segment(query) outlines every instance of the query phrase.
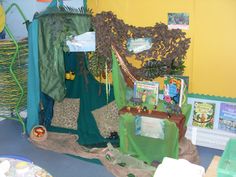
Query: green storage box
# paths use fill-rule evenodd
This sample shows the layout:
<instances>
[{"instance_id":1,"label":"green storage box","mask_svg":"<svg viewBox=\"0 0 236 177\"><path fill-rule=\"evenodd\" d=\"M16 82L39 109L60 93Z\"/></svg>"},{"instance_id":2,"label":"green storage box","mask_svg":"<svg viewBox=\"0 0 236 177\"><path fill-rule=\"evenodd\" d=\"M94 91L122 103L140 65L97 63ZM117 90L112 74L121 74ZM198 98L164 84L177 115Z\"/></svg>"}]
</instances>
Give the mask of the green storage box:
<instances>
[{"instance_id":1,"label":"green storage box","mask_svg":"<svg viewBox=\"0 0 236 177\"><path fill-rule=\"evenodd\" d=\"M218 165L217 172L217 177L236 177L236 139L230 139L227 143L227 144L222 156Z\"/></svg>"}]
</instances>

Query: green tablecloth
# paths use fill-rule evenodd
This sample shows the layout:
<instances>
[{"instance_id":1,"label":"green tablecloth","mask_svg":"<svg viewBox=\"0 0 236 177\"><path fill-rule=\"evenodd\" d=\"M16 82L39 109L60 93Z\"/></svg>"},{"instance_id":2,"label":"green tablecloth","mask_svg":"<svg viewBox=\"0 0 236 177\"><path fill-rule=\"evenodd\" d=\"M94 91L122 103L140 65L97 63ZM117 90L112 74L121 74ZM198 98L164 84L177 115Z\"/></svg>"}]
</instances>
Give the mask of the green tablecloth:
<instances>
[{"instance_id":1,"label":"green tablecloth","mask_svg":"<svg viewBox=\"0 0 236 177\"><path fill-rule=\"evenodd\" d=\"M120 116L119 132L120 138L120 150L124 153L133 155L139 159L143 160L149 164L151 164L152 161L156 160L160 162L161 162L164 157L166 156L174 158L178 158L179 146L178 139L179 135L178 130L175 123L167 120L165 120L164 125L164 134L165 138L163 140L161 139L147 137L141 136L135 134L135 118L132 114L128 113L127 113Z\"/></svg>"},{"instance_id":2,"label":"green tablecloth","mask_svg":"<svg viewBox=\"0 0 236 177\"><path fill-rule=\"evenodd\" d=\"M150 164L155 160L161 162L164 157L178 158L179 152L179 131L175 123L167 120L164 121L164 133L165 137L163 140L161 139L146 137L135 134L135 116L129 113L124 114L120 115L119 127L120 145L120 151L126 154L130 154ZM182 107L182 111L186 118L185 125L186 127L191 111L191 105L186 105ZM164 111L164 105L162 101L160 101L158 107L158 111Z\"/></svg>"}]
</instances>

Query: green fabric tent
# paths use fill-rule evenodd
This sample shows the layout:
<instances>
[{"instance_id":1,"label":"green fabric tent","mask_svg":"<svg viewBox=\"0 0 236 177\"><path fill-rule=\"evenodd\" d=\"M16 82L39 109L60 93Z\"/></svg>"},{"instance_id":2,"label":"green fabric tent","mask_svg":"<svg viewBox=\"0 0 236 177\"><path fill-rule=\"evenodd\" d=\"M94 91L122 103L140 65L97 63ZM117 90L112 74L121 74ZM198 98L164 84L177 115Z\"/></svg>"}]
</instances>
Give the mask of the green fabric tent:
<instances>
[{"instance_id":1,"label":"green fabric tent","mask_svg":"<svg viewBox=\"0 0 236 177\"><path fill-rule=\"evenodd\" d=\"M39 110L40 101L42 101L47 111L45 112L47 119L52 119L52 113L53 100L60 101L66 97L71 98L80 98L80 111L78 121L78 130L74 130L54 127L48 127L49 131L65 132L79 134L79 139L78 140L80 144L92 146L105 145L107 141L116 143L119 140L107 139L102 137L98 129L94 118L91 112L93 110L104 106L115 98L111 91L108 101L105 90L105 85L100 83L88 72L86 64L86 54L82 53L64 53L62 49L65 49L65 39L67 35L81 34L90 30L90 16L85 14L79 14L72 10L61 7L57 7L54 0L49 7L45 11L35 15L33 22L30 25L29 39L31 48L30 47L29 62L29 67L30 67L28 75L29 80L28 105L27 132L29 133L35 125L38 125L40 121ZM72 82L65 82L65 70L74 70L78 77ZM80 74L82 67L85 74ZM99 89L101 89L101 94L99 95ZM47 99L41 95L46 95Z\"/></svg>"}]
</instances>

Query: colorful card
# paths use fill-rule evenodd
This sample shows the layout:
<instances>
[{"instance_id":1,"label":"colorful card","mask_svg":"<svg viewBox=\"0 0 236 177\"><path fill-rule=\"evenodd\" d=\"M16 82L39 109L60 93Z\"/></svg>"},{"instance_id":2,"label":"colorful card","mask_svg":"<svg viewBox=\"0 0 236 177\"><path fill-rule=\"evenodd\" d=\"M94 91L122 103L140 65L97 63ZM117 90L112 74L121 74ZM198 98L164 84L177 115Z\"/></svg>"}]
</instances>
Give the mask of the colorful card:
<instances>
[{"instance_id":1,"label":"colorful card","mask_svg":"<svg viewBox=\"0 0 236 177\"><path fill-rule=\"evenodd\" d=\"M184 80L178 77L172 76L165 76L164 79L164 91L163 95L164 95L163 99L166 103L175 104L179 105L180 108L182 105L184 90Z\"/></svg>"},{"instance_id":2,"label":"colorful card","mask_svg":"<svg viewBox=\"0 0 236 177\"><path fill-rule=\"evenodd\" d=\"M189 83L189 76L175 75L173 76L184 80L183 92L182 97L182 101L181 106L187 104L188 98Z\"/></svg>"},{"instance_id":3,"label":"colorful card","mask_svg":"<svg viewBox=\"0 0 236 177\"><path fill-rule=\"evenodd\" d=\"M153 138L164 139L164 120L162 119L155 118L143 116L136 116L135 119L135 134L138 135Z\"/></svg>"},{"instance_id":4,"label":"colorful card","mask_svg":"<svg viewBox=\"0 0 236 177\"><path fill-rule=\"evenodd\" d=\"M140 98L142 102L142 104L147 106L150 105L150 106L157 105L158 103L159 85L159 83L158 82L140 81L136 81L134 84L134 98Z\"/></svg>"},{"instance_id":5,"label":"colorful card","mask_svg":"<svg viewBox=\"0 0 236 177\"><path fill-rule=\"evenodd\" d=\"M220 105L220 112L218 128L222 130L234 133L236 133L236 104L222 103Z\"/></svg>"},{"instance_id":6,"label":"colorful card","mask_svg":"<svg viewBox=\"0 0 236 177\"><path fill-rule=\"evenodd\" d=\"M193 120L192 125L195 126L206 128L213 129L214 122L215 110L215 105L214 103L200 102L194 102L193 116Z\"/></svg>"}]
</instances>

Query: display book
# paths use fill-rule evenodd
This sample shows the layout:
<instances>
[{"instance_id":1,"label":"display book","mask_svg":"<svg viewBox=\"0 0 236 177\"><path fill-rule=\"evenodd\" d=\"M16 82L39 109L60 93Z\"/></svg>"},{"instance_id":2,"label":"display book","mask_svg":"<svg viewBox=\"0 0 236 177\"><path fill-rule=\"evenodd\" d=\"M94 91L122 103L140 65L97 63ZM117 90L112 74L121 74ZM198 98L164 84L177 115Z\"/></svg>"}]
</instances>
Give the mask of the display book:
<instances>
[{"instance_id":1,"label":"display book","mask_svg":"<svg viewBox=\"0 0 236 177\"><path fill-rule=\"evenodd\" d=\"M177 106L182 107L182 105L187 104L188 85L189 81L189 77L187 76L168 75L166 75L165 77L164 75L164 80L163 95L163 99L165 103L179 105Z\"/></svg>"},{"instance_id":2,"label":"display book","mask_svg":"<svg viewBox=\"0 0 236 177\"><path fill-rule=\"evenodd\" d=\"M215 103L205 102L196 101L194 102L193 113L193 120L192 125L195 126L205 128L213 129L214 125L215 113L215 109L216 105Z\"/></svg>"},{"instance_id":3,"label":"display book","mask_svg":"<svg viewBox=\"0 0 236 177\"><path fill-rule=\"evenodd\" d=\"M159 84L158 82L150 81L135 81L134 84L134 98L140 102L142 106L146 106L149 109L153 109L155 105L156 106L157 106L159 97Z\"/></svg>"}]
</instances>

